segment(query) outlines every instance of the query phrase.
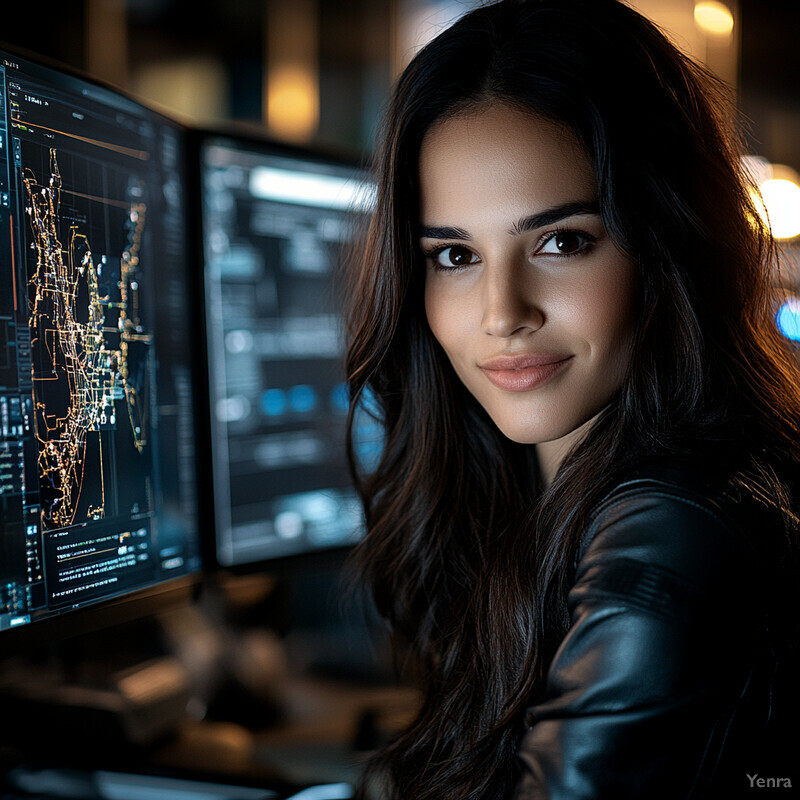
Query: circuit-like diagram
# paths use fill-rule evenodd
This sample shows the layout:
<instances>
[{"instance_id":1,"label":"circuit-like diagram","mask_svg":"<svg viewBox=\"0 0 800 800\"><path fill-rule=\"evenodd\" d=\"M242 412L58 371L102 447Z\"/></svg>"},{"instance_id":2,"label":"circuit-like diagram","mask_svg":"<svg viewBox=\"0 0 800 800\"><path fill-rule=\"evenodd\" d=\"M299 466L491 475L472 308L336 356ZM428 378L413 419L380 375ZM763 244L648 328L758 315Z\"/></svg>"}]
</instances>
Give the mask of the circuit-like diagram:
<instances>
[{"instance_id":1,"label":"circuit-like diagram","mask_svg":"<svg viewBox=\"0 0 800 800\"><path fill-rule=\"evenodd\" d=\"M119 415L128 421L133 446L141 454L147 445L150 370L140 351L152 344L152 338L140 321L139 260L146 215L141 188L135 184L128 187L128 197L116 205L125 207L125 247L116 259L94 255L88 238L78 223L61 219L63 184L55 148L49 154L49 175L40 181L30 168L24 169L25 202L32 233L30 246L35 255L29 275L29 322L33 360L35 428L39 447L39 472L42 489L42 524L47 528L67 526L84 519L102 519L106 513L105 461L112 457ZM92 498L80 503L89 460L92 472L100 478L93 482ZM130 348L140 348L135 359Z\"/></svg>"}]
</instances>

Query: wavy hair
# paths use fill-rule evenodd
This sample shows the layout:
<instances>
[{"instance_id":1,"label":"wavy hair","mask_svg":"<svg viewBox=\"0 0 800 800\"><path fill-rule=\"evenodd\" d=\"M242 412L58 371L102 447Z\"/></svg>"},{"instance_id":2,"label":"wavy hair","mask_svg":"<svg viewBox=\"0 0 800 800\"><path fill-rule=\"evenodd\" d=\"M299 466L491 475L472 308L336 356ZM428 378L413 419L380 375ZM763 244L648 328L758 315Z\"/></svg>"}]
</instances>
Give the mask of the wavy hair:
<instances>
[{"instance_id":1,"label":"wavy hair","mask_svg":"<svg viewBox=\"0 0 800 800\"><path fill-rule=\"evenodd\" d=\"M377 207L354 269L349 308L350 462L365 511L368 534L354 555L382 615L407 642L424 678L424 702L413 724L373 758L372 769L385 775L387 796L409 800L507 798L517 777L515 754L523 728L524 709L542 694L547 668L568 627L567 594L574 572L579 540L593 506L624 471L642 460L708 457L710 464L736 463L729 490L746 491L775 506L785 521L786 541L792 543L797 521L791 510L800 423L800 377L796 354L776 328L770 273L774 263L774 246L756 211L731 126L734 115L728 92L710 73L677 50L656 26L618 0L506 0L468 13L424 48L401 75L384 120L375 162L378 190ZM436 121L487 101L507 102L571 127L594 166L600 211L608 234L638 267L642 305L631 360L623 385L582 441L566 456L551 485L543 486L533 446L508 441L461 383L428 327L423 304L424 262L418 248L418 159L422 138ZM358 467L352 444L354 412L368 394L376 404L386 439L379 465L368 473Z\"/></svg>"}]
</instances>

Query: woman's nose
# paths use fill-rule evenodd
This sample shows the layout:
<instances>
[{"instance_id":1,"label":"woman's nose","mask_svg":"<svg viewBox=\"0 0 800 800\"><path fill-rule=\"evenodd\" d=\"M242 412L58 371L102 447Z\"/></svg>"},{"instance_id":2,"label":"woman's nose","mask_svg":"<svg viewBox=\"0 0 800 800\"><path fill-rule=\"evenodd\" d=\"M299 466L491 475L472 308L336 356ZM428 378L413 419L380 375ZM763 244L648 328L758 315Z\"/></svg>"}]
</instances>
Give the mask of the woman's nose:
<instances>
[{"instance_id":1,"label":"woman's nose","mask_svg":"<svg viewBox=\"0 0 800 800\"><path fill-rule=\"evenodd\" d=\"M485 334L500 337L508 337L515 333L527 330L531 331L539 329L544 321L543 313L535 297L535 292L518 270L513 268L499 268L493 269L491 265L484 270L483 291L483 308L482 329Z\"/></svg>"}]
</instances>

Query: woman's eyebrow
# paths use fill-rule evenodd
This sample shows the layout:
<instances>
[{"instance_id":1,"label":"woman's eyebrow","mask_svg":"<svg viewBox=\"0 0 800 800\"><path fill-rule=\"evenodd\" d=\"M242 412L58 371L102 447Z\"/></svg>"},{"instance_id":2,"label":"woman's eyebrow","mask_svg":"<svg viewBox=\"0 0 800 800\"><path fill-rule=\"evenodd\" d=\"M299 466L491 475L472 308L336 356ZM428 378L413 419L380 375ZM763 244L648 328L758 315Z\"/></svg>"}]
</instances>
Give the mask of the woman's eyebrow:
<instances>
[{"instance_id":1,"label":"woman's eyebrow","mask_svg":"<svg viewBox=\"0 0 800 800\"><path fill-rule=\"evenodd\" d=\"M468 232L463 229L455 227L419 226L417 230L418 238L446 239L467 240L471 238Z\"/></svg>"},{"instance_id":2,"label":"woman's eyebrow","mask_svg":"<svg viewBox=\"0 0 800 800\"><path fill-rule=\"evenodd\" d=\"M563 219L573 216L583 214L600 215L599 206L595 200L591 202L573 202L564 204L547 209L519 220L509 232L513 234L518 234L556 223Z\"/></svg>"},{"instance_id":3,"label":"woman's eyebrow","mask_svg":"<svg viewBox=\"0 0 800 800\"><path fill-rule=\"evenodd\" d=\"M555 223L572 216L584 214L599 215L599 206L595 200L590 202L571 202L549 208L521 219L513 227L508 233L516 235ZM445 226L419 226L417 230L419 238L466 240L471 238L470 234L462 228Z\"/></svg>"}]
</instances>

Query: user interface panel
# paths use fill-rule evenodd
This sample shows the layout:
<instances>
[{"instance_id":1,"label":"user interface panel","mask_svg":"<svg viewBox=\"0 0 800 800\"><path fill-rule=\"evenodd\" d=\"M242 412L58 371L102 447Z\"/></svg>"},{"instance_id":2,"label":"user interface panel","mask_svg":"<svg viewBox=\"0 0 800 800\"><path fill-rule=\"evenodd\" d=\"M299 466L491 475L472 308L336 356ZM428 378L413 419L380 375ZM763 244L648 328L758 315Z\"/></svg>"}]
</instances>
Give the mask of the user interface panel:
<instances>
[{"instance_id":1,"label":"user interface panel","mask_svg":"<svg viewBox=\"0 0 800 800\"><path fill-rule=\"evenodd\" d=\"M185 136L179 127L111 90L0 52L0 430L0 629L16 626L181 576L198 569L195 452L191 348L198 315L192 306L186 249L187 227L184 192Z\"/></svg>"},{"instance_id":2,"label":"user interface panel","mask_svg":"<svg viewBox=\"0 0 800 800\"><path fill-rule=\"evenodd\" d=\"M363 535L361 507L351 487L345 460L344 426L348 404L343 368L343 337L337 267L374 201L372 188L357 169L310 157L292 156L239 140L210 138L201 147L205 277L210 378L217 560L227 567L352 543ZM380 435L372 416L359 414L358 456L367 466L380 450Z\"/></svg>"}]
</instances>

